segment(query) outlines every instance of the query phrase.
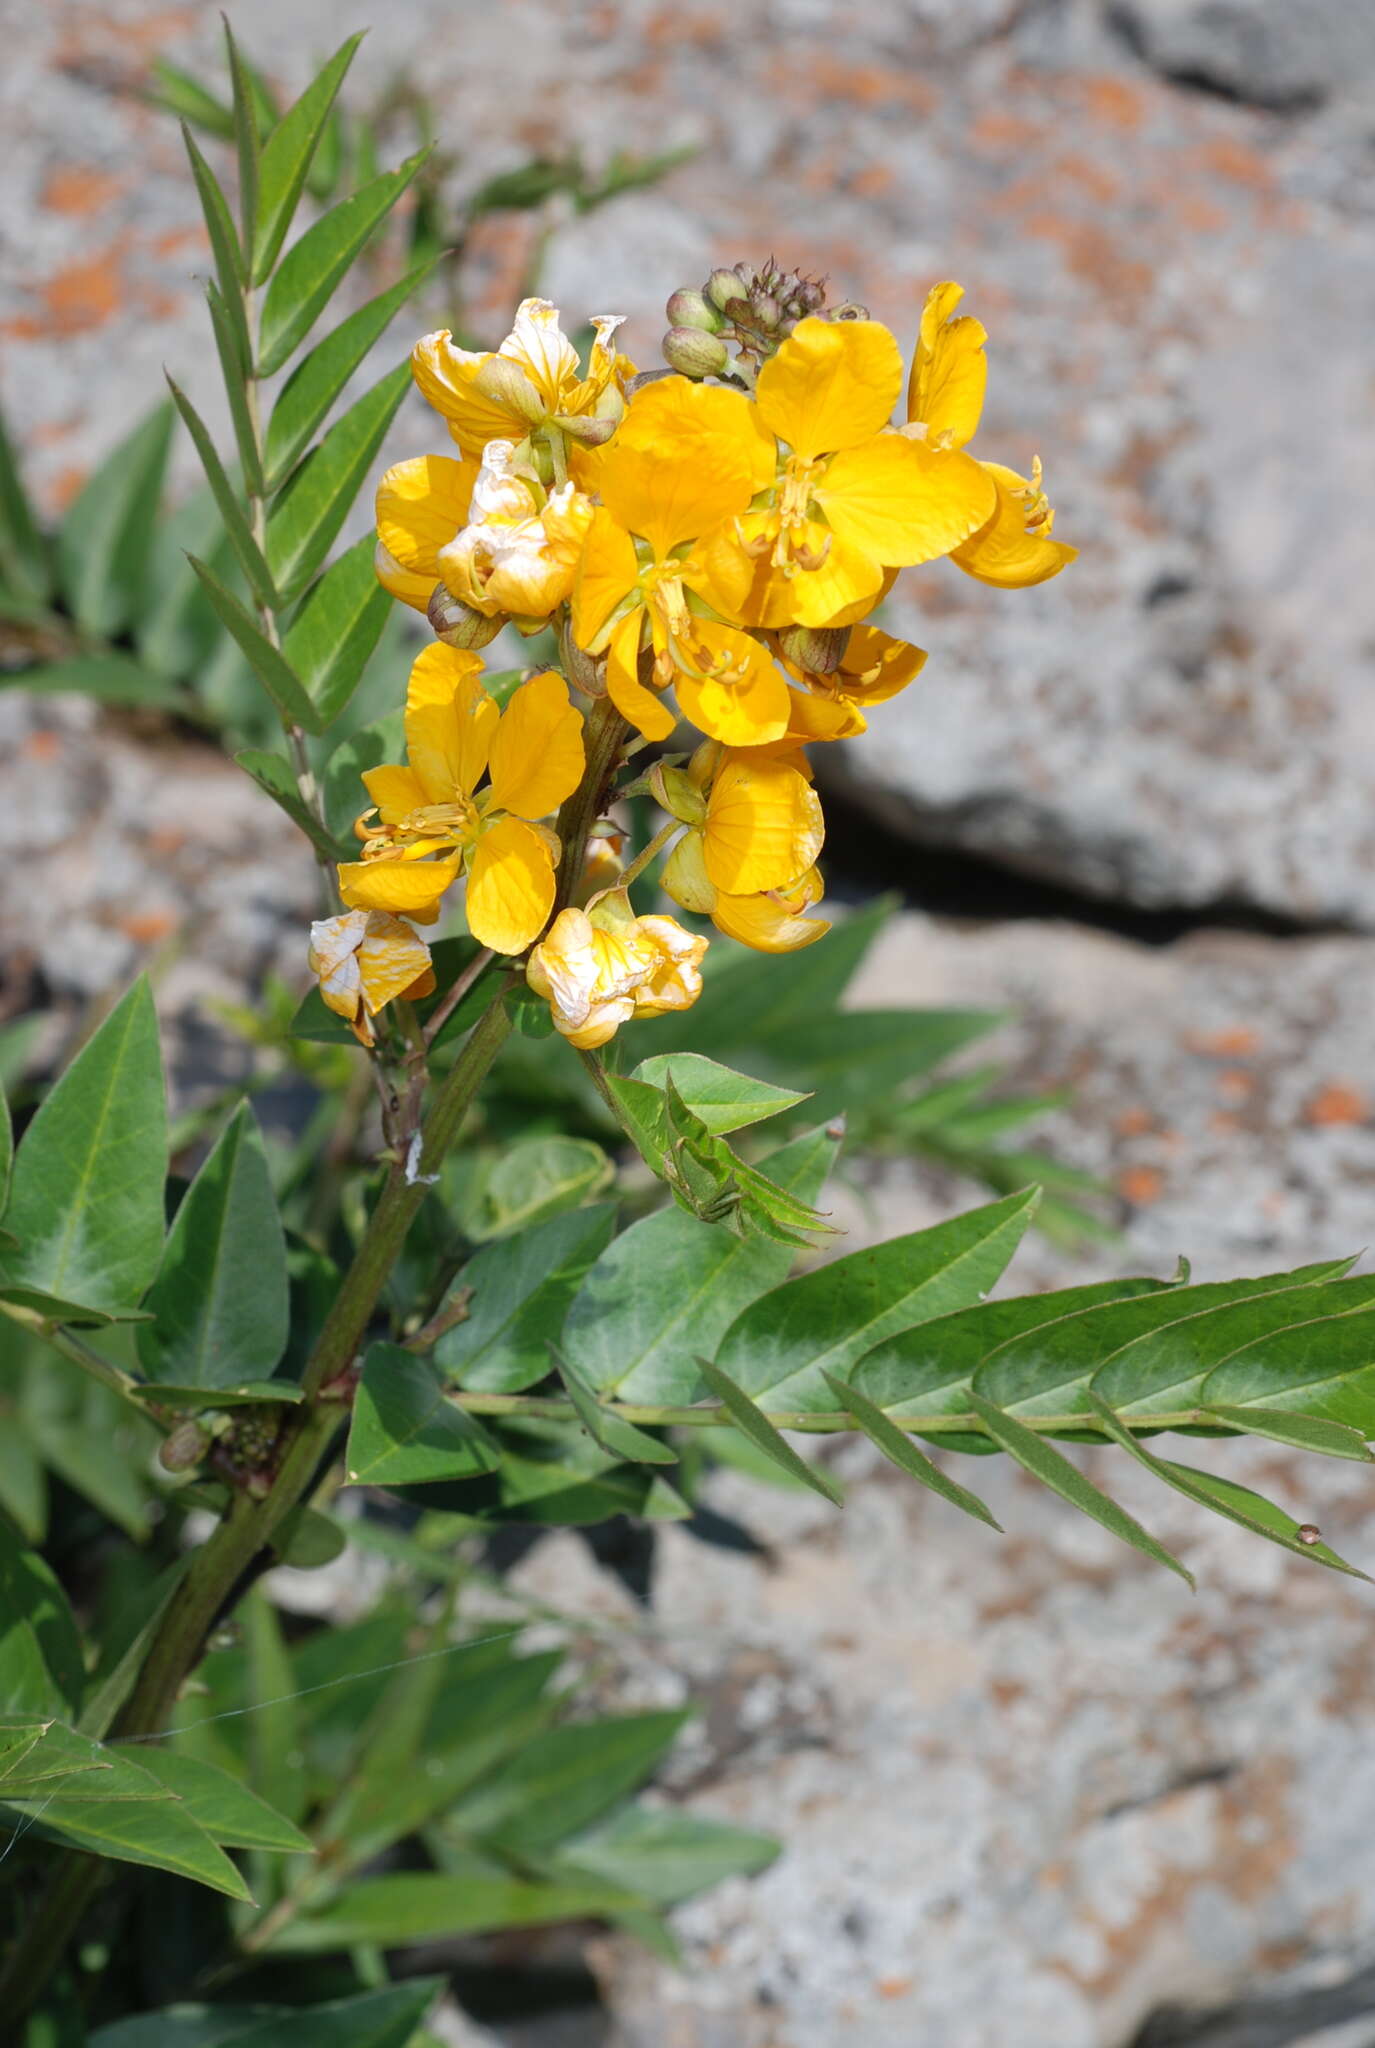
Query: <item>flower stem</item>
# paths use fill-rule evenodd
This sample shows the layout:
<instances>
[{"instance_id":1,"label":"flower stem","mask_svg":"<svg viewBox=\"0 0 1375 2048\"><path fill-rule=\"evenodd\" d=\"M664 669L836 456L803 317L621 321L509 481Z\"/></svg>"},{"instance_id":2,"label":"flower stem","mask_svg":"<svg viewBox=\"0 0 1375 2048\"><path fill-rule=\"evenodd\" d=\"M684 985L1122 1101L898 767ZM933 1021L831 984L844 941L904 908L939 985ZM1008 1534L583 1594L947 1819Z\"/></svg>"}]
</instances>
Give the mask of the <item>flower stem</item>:
<instances>
[{"instance_id":1,"label":"flower stem","mask_svg":"<svg viewBox=\"0 0 1375 2048\"><path fill-rule=\"evenodd\" d=\"M581 876L589 834L610 801L614 775L620 762L627 724L609 697L595 699L585 724L586 767L581 782L559 811L557 830L562 849L557 881L555 915L570 903Z\"/></svg>"}]
</instances>

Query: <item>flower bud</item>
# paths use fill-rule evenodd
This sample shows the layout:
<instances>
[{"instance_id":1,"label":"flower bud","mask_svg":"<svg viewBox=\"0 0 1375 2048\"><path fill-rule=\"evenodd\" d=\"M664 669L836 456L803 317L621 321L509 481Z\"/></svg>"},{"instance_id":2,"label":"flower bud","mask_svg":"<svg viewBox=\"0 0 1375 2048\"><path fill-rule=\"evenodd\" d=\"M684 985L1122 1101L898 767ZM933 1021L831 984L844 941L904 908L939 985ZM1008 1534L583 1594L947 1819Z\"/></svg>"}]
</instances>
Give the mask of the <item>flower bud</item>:
<instances>
[{"instance_id":1,"label":"flower bud","mask_svg":"<svg viewBox=\"0 0 1375 2048\"><path fill-rule=\"evenodd\" d=\"M858 321L867 320L871 317L868 309L857 302L845 302L830 310L828 317L833 321Z\"/></svg>"},{"instance_id":2,"label":"flower bud","mask_svg":"<svg viewBox=\"0 0 1375 2048\"><path fill-rule=\"evenodd\" d=\"M700 792L683 770L658 761L649 770L645 778L657 803L674 818L689 825L700 825L706 818L706 803Z\"/></svg>"},{"instance_id":3,"label":"flower bud","mask_svg":"<svg viewBox=\"0 0 1375 2048\"><path fill-rule=\"evenodd\" d=\"M548 406L531 381L512 359L497 353L487 356L473 381L474 389L531 425L537 425L546 417Z\"/></svg>"},{"instance_id":4,"label":"flower bud","mask_svg":"<svg viewBox=\"0 0 1375 2048\"><path fill-rule=\"evenodd\" d=\"M502 629L506 621L500 614L488 617L454 598L442 583L436 585L426 614L438 640L449 646L470 651L479 649L490 643Z\"/></svg>"},{"instance_id":5,"label":"flower bud","mask_svg":"<svg viewBox=\"0 0 1375 2048\"><path fill-rule=\"evenodd\" d=\"M713 334L718 332L723 324L721 313L702 292L683 289L673 292L667 302L666 313L672 326L697 329Z\"/></svg>"},{"instance_id":6,"label":"flower bud","mask_svg":"<svg viewBox=\"0 0 1375 2048\"><path fill-rule=\"evenodd\" d=\"M663 337L662 350L665 359L674 370L690 378L700 378L721 373L729 359L726 346L717 336L692 327L674 327Z\"/></svg>"},{"instance_id":7,"label":"flower bud","mask_svg":"<svg viewBox=\"0 0 1375 2048\"><path fill-rule=\"evenodd\" d=\"M841 666L850 638L850 628L813 628L792 624L779 633L779 647L785 659L801 669L820 675L831 675Z\"/></svg>"},{"instance_id":8,"label":"flower bud","mask_svg":"<svg viewBox=\"0 0 1375 2048\"><path fill-rule=\"evenodd\" d=\"M560 665L568 681L586 696L597 698L605 696L607 660L605 655L593 656L578 645L573 636L570 622L565 618L559 630Z\"/></svg>"},{"instance_id":9,"label":"flower bud","mask_svg":"<svg viewBox=\"0 0 1375 2048\"><path fill-rule=\"evenodd\" d=\"M751 295L751 308L753 324L768 333L778 329L782 319L782 309L776 297L766 291L760 291Z\"/></svg>"},{"instance_id":10,"label":"flower bud","mask_svg":"<svg viewBox=\"0 0 1375 2048\"><path fill-rule=\"evenodd\" d=\"M614 434L618 422L614 418L589 415L555 415L552 423L571 438L586 446L599 446L605 444Z\"/></svg>"},{"instance_id":11,"label":"flower bud","mask_svg":"<svg viewBox=\"0 0 1375 2048\"><path fill-rule=\"evenodd\" d=\"M166 1472L178 1474L189 1471L201 1463L211 1442L210 1434L195 1420L186 1420L177 1425L164 1440L158 1449L158 1461Z\"/></svg>"},{"instance_id":12,"label":"flower bud","mask_svg":"<svg viewBox=\"0 0 1375 2048\"><path fill-rule=\"evenodd\" d=\"M747 288L736 270L722 268L713 271L704 288L704 297L722 313L726 313L732 301L745 298Z\"/></svg>"}]
</instances>

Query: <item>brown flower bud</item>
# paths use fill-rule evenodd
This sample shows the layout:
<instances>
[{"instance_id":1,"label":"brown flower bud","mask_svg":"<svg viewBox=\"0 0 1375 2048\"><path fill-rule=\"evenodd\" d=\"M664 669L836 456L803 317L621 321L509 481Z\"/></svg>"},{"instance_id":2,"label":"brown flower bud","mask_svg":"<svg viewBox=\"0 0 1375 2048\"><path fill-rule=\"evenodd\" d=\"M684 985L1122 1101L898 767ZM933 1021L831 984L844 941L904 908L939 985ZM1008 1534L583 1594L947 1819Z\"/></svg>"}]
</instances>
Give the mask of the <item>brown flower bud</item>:
<instances>
[{"instance_id":1,"label":"brown flower bud","mask_svg":"<svg viewBox=\"0 0 1375 2048\"><path fill-rule=\"evenodd\" d=\"M722 316L718 308L710 302L702 292L684 289L672 293L666 304L666 314L672 326L698 329L710 333L718 333L723 323Z\"/></svg>"},{"instance_id":2,"label":"brown flower bud","mask_svg":"<svg viewBox=\"0 0 1375 2048\"><path fill-rule=\"evenodd\" d=\"M793 624L779 632L778 643L783 656L797 667L818 675L830 675L840 667L850 639L850 628L813 628Z\"/></svg>"},{"instance_id":3,"label":"brown flower bud","mask_svg":"<svg viewBox=\"0 0 1375 2048\"><path fill-rule=\"evenodd\" d=\"M828 317L833 321L856 321L867 320L871 317L868 308L856 302L845 302L830 310Z\"/></svg>"},{"instance_id":4,"label":"brown flower bud","mask_svg":"<svg viewBox=\"0 0 1375 2048\"><path fill-rule=\"evenodd\" d=\"M439 640L452 647L473 651L488 645L502 629L506 621L501 614L489 618L454 598L442 583L437 585L429 603L427 615L432 628Z\"/></svg>"},{"instance_id":5,"label":"brown flower bud","mask_svg":"<svg viewBox=\"0 0 1375 2048\"><path fill-rule=\"evenodd\" d=\"M726 346L717 336L692 327L674 327L663 337L662 352L672 369L690 378L700 378L721 373L729 359Z\"/></svg>"},{"instance_id":6,"label":"brown flower bud","mask_svg":"<svg viewBox=\"0 0 1375 2048\"><path fill-rule=\"evenodd\" d=\"M194 1469L202 1461L211 1441L209 1433L195 1420L185 1420L175 1427L159 1447L158 1461L168 1473L181 1473Z\"/></svg>"}]
</instances>

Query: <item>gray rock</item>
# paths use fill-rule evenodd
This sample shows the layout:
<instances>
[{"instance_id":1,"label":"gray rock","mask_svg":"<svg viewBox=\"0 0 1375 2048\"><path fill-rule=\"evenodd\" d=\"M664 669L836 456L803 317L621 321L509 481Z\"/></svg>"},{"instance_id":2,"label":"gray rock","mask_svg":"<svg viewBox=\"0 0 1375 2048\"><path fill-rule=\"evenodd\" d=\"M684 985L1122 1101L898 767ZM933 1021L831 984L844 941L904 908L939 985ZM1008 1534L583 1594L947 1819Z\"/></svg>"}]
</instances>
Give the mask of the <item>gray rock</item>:
<instances>
[{"instance_id":1,"label":"gray rock","mask_svg":"<svg viewBox=\"0 0 1375 2048\"><path fill-rule=\"evenodd\" d=\"M1273 108L1302 106L1375 75L1375 16L1355 0L1305 0L1298 7L1285 0L1110 0L1109 14L1149 62L1169 77Z\"/></svg>"}]
</instances>

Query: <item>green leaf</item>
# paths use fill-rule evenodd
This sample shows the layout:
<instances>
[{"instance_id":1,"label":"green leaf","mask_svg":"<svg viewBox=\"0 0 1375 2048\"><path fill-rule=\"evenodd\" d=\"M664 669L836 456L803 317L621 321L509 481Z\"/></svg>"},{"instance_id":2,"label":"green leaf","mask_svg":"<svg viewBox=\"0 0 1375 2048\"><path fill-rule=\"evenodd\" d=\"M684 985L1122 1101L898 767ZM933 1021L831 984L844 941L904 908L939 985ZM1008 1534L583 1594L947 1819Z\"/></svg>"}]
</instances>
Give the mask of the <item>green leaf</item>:
<instances>
[{"instance_id":1,"label":"green leaf","mask_svg":"<svg viewBox=\"0 0 1375 2048\"><path fill-rule=\"evenodd\" d=\"M464 1205L463 1223L469 1235L479 1242L503 1236L581 1204L606 1186L612 1177L611 1164L603 1150L591 1140L549 1133L517 1140L496 1157L479 1181L471 1200Z\"/></svg>"},{"instance_id":2,"label":"green leaf","mask_svg":"<svg viewBox=\"0 0 1375 2048\"><path fill-rule=\"evenodd\" d=\"M673 1205L639 1221L613 1240L598 1258L571 1303L560 1342L570 1364L589 1385L629 1402L678 1404L699 1400L704 1390L694 1353L713 1350L726 1330L748 1304L785 1280L795 1257L794 1248L765 1239L741 1239L720 1225L702 1222ZM821 1127L796 1138L762 1162L772 1179L807 1203L816 1200L838 1151L840 1139ZM461 1342L466 1325L451 1334Z\"/></svg>"},{"instance_id":3,"label":"green leaf","mask_svg":"<svg viewBox=\"0 0 1375 2048\"><path fill-rule=\"evenodd\" d=\"M1195 1580L1182 1564L1129 1514L1091 1483L1067 1457L1042 1437L971 1390L968 1397L971 1409L979 1417L992 1440L1025 1470L1120 1539L1182 1577L1192 1590Z\"/></svg>"},{"instance_id":4,"label":"green leaf","mask_svg":"<svg viewBox=\"0 0 1375 2048\"><path fill-rule=\"evenodd\" d=\"M182 1386L172 1383L141 1385L133 1389L133 1398L149 1400L159 1406L194 1412L228 1410L240 1407L266 1405L299 1405L305 1398L301 1388L286 1379L251 1381L232 1388Z\"/></svg>"},{"instance_id":5,"label":"green leaf","mask_svg":"<svg viewBox=\"0 0 1375 2048\"><path fill-rule=\"evenodd\" d=\"M234 121L232 110L192 75L160 59L154 59L150 70L156 88L149 96L153 104L196 124L221 139L233 139Z\"/></svg>"},{"instance_id":6,"label":"green leaf","mask_svg":"<svg viewBox=\"0 0 1375 2048\"><path fill-rule=\"evenodd\" d=\"M77 623L85 632L109 638L127 627L141 612L148 560L170 445L174 409L166 402L153 410L113 451L87 481L65 517L58 538L58 566L63 593Z\"/></svg>"},{"instance_id":7,"label":"green leaf","mask_svg":"<svg viewBox=\"0 0 1375 2048\"><path fill-rule=\"evenodd\" d=\"M626 1462L660 1465L677 1463L677 1454L670 1446L602 1407L595 1395L556 1354L560 1376L580 1422L595 1442L612 1456Z\"/></svg>"},{"instance_id":8,"label":"green leaf","mask_svg":"<svg viewBox=\"0 0 1375 2048\"><path fill-rule=\"evenodd\" d=\"M369 1349L355 1400L346 1460L346 1475L349 1483L391 1486L467 1477L493 1471L501 1461L500 1448L481 1424L447 1399L443 1379L430 1362L393 1344L375 1343Z\"/></svg>"},{"instance_id":9,"label":"green leaf","mask_svg":"<svg viewBox=\"0 0 1375 2048\"><path fill-rule=\"evenodd\" d=\"M1090 1284L1057 1292L985 1302L942 1316L895 1335L866 1353L854 1372L853 1383L880 1408L895 1414L901 1420L965 1411L965 1398L973 1373L984 1358L1020 1334L1058 1324L1082 1310L1107 1302L1133 1299L1142 1294L1155 1295L1167 1290L1170 1284L1146 1277Z\"/></svg>"},{"instance_id":10,"label":"green leaf","mask_svg":"<svg viewBox=\"0 0 1375 2048\"><path fill-rule=\"evenodd\" d=\"M225 1770L176 1750L150 1744L140 1749L139 1764L182 1803L185 1810L217 1842L224 1846L312 1854L310 1839Z\"/></svg>"},{"instance_id":11,"label":"green leaf","mask_svg":"<svg viewBox=\"0 0 1375 2048\"><path fill-rule=\"evenodd\" d=\"M0 579L16 594L41 604L50 595L52 580L48 552L27 494L3 419L0 415Z\"/></svg>"},{"instance_id":12,"label":"green leaf","mask_svg":"<svg viewBox=\"0 0 1375 2048\"><path fill-rule=\"evenodd\" d=\"M237 1609L246 1655L247 1686L243 1705L246 1710L248 1778L254 1791L276 1812L297 1823L304 1816L310 1794L304 1763L298 1694L303 1682L294 1671L275 1609L261 1587L257 1585Z\"/></svg>"},{"instance_id":13,"label":"green leaf","mask_svg":"<svg viewBox=\"0 0 1375 2048\"><path fill-rule=\"evenodd\" d=\"M1001 1533L1001 1527L983 1500L954 1481L918 1449L908 1436L856 1387L827 1372L825 1378L839 1404L889 1461L952 1504Z\"/></svg>"},{"instance_id":14,"label":"green leaf","mask_svg":"<svg viewBox=\"0 0 1375 2048\"><path fill-rule=\"evenodd\" d=\"M188 551L211 560L213 567L227 568L231 553L212 491L203 483L158 523L151 550L146 600L133 630L139 661L169 684L198 673L224 645L222 629L187 559Z\"/></svg>"},{"instance_id":15,"label":"green leaf","mask_svg":"<svg viewBox=\"0 0 1375 2048\"><path fill-rule=\"evenodd\" d=\"M239 178L242 262L244 276L253 275L260 160L259 122L253 83L226 17L223 26L233 93L233 114Z\"/></svg>"},{"instance_id":16,"label":"green leaf","mask_svg":"<svg viewBox=\"0 0 1375 2048\"><path fill-rule=\"evenodd\" d=\"M239 353L240 346L233 318L216 284L212 281L206 284L206 297L240 464L248 490L261 497L265 487L260 454L249 404L247 381L248 362Z\"/></svg>"},{"instance_id":17,"label":"green leaf","mask_svg":"<svg viewBox=\"0 0 1375 2048\"><path fill-rule=\"evenodd\" d=\"M394 1873L357 1882L322 1909L285 1924L266 1946L272 1954L328 1953L361 1942L393 1947L496 1930L611 1914L639 1903L632 1893L593 1878L546 1882L514 1878L501 1863L474 1855L458 1859L444 1873Z\"/></svg>"},{"instance_id":18,"label":"green leaf","mask_svg":"<svg viewBox=\"0 0 1375 2048\"><path fill-rule=\"evenodd\" d=\"M343 413L297 469L274 503L267 525L266 550L270 571L287 597L298 594L318 567L355 502L389 426L410 385L410 364L404 363L389 372Z\"/></svg>"},{"instance_id":19,"label":"green leaf","mask_svg":"<svg viewBox=\"0 0 1375 2048\"><path fill-rule=\"evenodd\" d=\"M351 377L402 306L437 267L438 255L415 267L407 276L344 319L304 357L288 378L274 404L266 435L265 456L270 489L277 489L305 451L315 431Z\"/></svg>"},{"instance_id":20,"label":"green leaf","mask_svg":"<svg viewBox=\"0 0 1375 2048\"><path fill-rule=\"evenodd\" d=\"M322 795L326 825L335 838L346 844L353 840L352 825L370 801L361 780L362 773L380 765L399 762L405 755L404 712L399 708L355 732L332 751L323 774Z\"/></svg>"},{"instance_id":21,"label":"green leaf","mask_svg":"<svg viewBox=\"0 0 1375 2048\"><path fill-rule=\"evenodd\" d=\"M1345 1282L1292 1296L1295 1320L1287 1329L1253 1334L1249 1343L1233 1347L1205 1378L1200 1393L1201 1404L1212 1410L1224 1406L1304 1413L1355 1429L1364 1438L1375 1436L1375 1312L1356 1304L1374 1290L1368 1276Z\"/></svg>"},{"instance_id":22,"label":"green leaf","mask_svg":"<svg viewBox=\"0 0 1375 2048\"><path fill-rule=\"evenodd\" d=\"M699 1357L698 1366L709 1390L720 1400L744 1435L766 1456L782 1470L839 1506L844 1505L841 1490L829 1476L810 1465L797 1454L749 1396L717 1365Z\"/></svg>"},{"instance_id":23,"label":"green leaf","mask_svg":"<svg viewBox=\"0 0 1375 2048\"><path fill-rule=\"evenodd\" d=\"M0 1710L10 1715L71 1717L77 1711L84 1683L84 1667L80 1640L67 1599L51 1569L38 1554L25 1548L4 1522L0 1520Z\"/></svg>"},{"instance_id":24,"label":"green leaf","mask_svg":"<svg viewBox=\"0 0 1375 2048\"><path fill-rule=\"evenodd\" d=\"M656 1055L639 1063L632 1078L662 1088L670 1077L686 1105L713 1134L725 1134L793 1108L808 1098L803 1094L776 1087L737 1072L697 1053Z\"/></svg>"},{"instance_id":25,"label":"green leaf","mask_svg":"<svg viewBox=\"0 0 1375 2048\"><path fill-rule=\"evenodd\" d=\"M240 1872L179 1800L165 1796L152 1778L148 1782L161 1795L154 1799L96 1799L69 1798L29 1804L15 1801L15 1811L29 1814L40 1832L101 1857L170 1871L234 1899L253 1903Z\"/></svg>"},{"instance_id":26,"label":"green leaf","mask_svg":"<svg viewBox=\"0 0 1375 2048\"><path fill-rule=\"evenodd\" d=\"M707 975L704 991L690 1011L672 1021L684 1047L714 1055L754 1048L771 1037L785 1036L811 1015L833 1011L876 936L892 915L898 900L889 896L838 922L820 943L790 954L772 956L738 953L720 956L720 965Z\"/></svg>"},{"instance_id":27,"label":"green leaf","mask_svg":"<svg viewBox=\"0 0 1375 2048\"><path fill-rule=\"evenodd\" d=\"M259 603L271 611L280 601L268 566L250 530L247 515L226 473L207 429L189 400L169 375L167 381L173 400L190 434L242 571Z\"/></svg>"},{"instance_id":28,"label":"green leaf","mask_svg":"<svg viewBox=\"0 0 1375 2048\"><path fill-rule=\"evenodd\" d=\"M1317 1417L1252 1406L1213 1406L1207 1412L1241 1431L1318 1453L1364 1462L1372 1461L1372 1454L1358 1430Z\"/></svg>"},{"instance_id":29,"label":"green leaf","mask_svg":"<svg viewBox=\"0 0 1375 2048\"><path fill-rule=\"evenodd\" d=\"M271 272L295 212L322 131L338 91L362 36L362 31L348 38L274 128L262 149L258 181L259 191L255 238L254 285L262 285Z\"/></svg>"},{"instance_id":30,"label":"green leaf","mask_svg":"<svg viewBox=\"0 0 1375 2048\"><path fill-rule=\"evenodd\" d=\"M0 1089L0 1220L4 1216L8 1203L13 1162L14 1143L11 1115L7 1098Z\"/></svg>"},{"instance_id":31,"label":"green leaf","mask_svg":"<svg viewBox=\"0 0 1375 2048\"><path fill-rule=\"evenodd\" d=\"M345 857L344 851L317 819L301 798L293 767L282 755L270 751L247 749L236 753L233 758L291 819L325 858L335 861ZM346 1037L351 1040L352 1036L345 1025Z\"/></svg>"},{"instance_id":32,"label":"green leaf","mask_svg":"<svg viewBox=\"0 0 1375 2048\"><path fill-rule=\"evenodd\" d=\"M17 1153L6 1226L19 1243L0 1257L0 1291L31 1289L112 1313L135 1307L152 1279L161 1255L164 1232L162 1188L167 1166L166 1110L156 1020L147 981L138 981L68 1067L39 1108Z\"/></svg>"},{"instance_id":33,"label":"green leaf","mask_svg":"<svg viewBox=\"0 0 1375 2048\"><path fill-rule=\"evenodd\" d=\"M733 1876L753 1876L769 1866L779 1854L779 1844L767 1836L740 1829L685 1810L632 1804L560 1848L559 1867L573 1867L634 1892L667 1909Z\"/></svg>"},{"instance_id":34,"label":"green leaf","mask_svg":"<svg viewBox=\"0 0 1375 2048\"><path fill-rule=\"evenodd\" d=\"M285 723L300 725L306 732L317 733L322 729L314 705L299 678L246 610L205 563L192 555L189 561L218 617L241 648Z\"/></svg>"},{"instance_id":35,"label":"green leaf","mask_svg":"<svg viewBox=\"0 0 1375 2048\"><path fill-rule=\"evenodd\" d=\"M245 366L251 366L252 356L244 309L245 267L229 208L223 192L184 120L182 134L205 220L217 281L237 353Z\"/></svg>"},{"instance_id":36,"label":"green leaf","mask_svg":"<svg viewBox=\"0 0 1375 2048\"><path fill-rule=\"evenodd\" d=\"M812 1114L825 1118L872 1104L886 1105L903 1085L1006 1022L1005 1013L973 1010L894 1009L801 1015L788 1030L764 1042L791 1074L805 1077L813 1086Z\"/></svg>"},{"instance_id":37,"label":"green leaf","mask_svg":"<svg viewBox=\"0 0 1375 2048\"><path fill-rule=\"evenodd\" d=\"M1091 1393L1090 1402L1102 1431L1154 1475L1191 1500L1296 1554L1368 1582L1368 1575L1347 1563L1323 1542L1306 1540L1298 1531L1307 1526L1242 1484L1155 1456L1129 1430L1098 1395Z\"/></svg>"},{"instance_id":38,"label":"green leaf","mask_svg":"<svg viewBox=\"0 0 1375 2048\"><path fill-rule=\"evenodd\" d=\"M16 687L44 695L81 694L105 703L172 710L189 708L187 698L164 677L119 653L81 654L7 671L0 675L0 687Z\"/></svg>"},{"instance_id":39,"label":"green leaf","mask_svg":"<svg viewBox=\"0 0 1375 2048\"><path fill-rule=\"evenodd\" d=\"M668 1711L565 1724L534 1737L518 1754L487 1775L477 1789L451 1812L451 1825L462 1837L495 1845L507 1853L526 1858L548 1848L585 1826L650 1776L689 1717L684 1711Z\"/></svg>"},{"instance_id":40,"label":"green leaf","mask_svg":"<svg viewBox=\"0 0 1375 2048\"><path fill-rule=\"evenodd\" d=\"M302 233L278 266L265 294L260 335L259 374L265 377L280 369L309 330L369 236L417 174L431 151L426 147L393 171L379 176L335 206ZM263 191L267 194L270 151L270 141L263 160Z\"/></svg>"},{"instance_id":41,"label":"green leaf","mask_svg":"<svg viewBox=\"0 0 1375 2048\"><path fill-rule=\"evenodd\" d=\"M550 1370L549 1342L559 1340L567 1308L588 1269L608 1245L615 1219L615 1206L607 1203L562 1213L487 1246L466 1263L460 1279L472 1292L469 1315L437 1340L433 1358L460 1386L487 1391L519 1391L545 1377Z\"/></svg>"},{"instance_id":42,"label":"green leaf","mask_svg":"<svg viewBox=\"0 0 1375 2048\"><path fill-rule=\"evenodd\" d=\"M392 599L378 581L374 567L375 539L368 533L331 564L306 595L286 635L282 652L314 702L324 731L349 703L391 612Z\"/></svg>"},{"instance_id":43,"label":"green leaf","mask_svg":"<svg viewBox=\"0 0 1375 2048\"><path fill-rule=\"evenodd\" d=\"M717 1362L749 1395L768 1395L770 1406L788 1410L821 1409L829 1405L823 1371L845 1377L862 1356L895 1332L979 1301L1000 1276L1034 1214L1039 1191L1032 1189L816 1268L752 1303L727 1331L717 1351Z\"/></svg>"},{"instance_id":44,"label":"green leaf","mask_svg":"<svg viewBox=\"0 0 1375 2048\"><path fill-rule=\"evenodd\" d=\"M270 1377L285 1348L288 1325L288 1287L285 1243L262 1141L250 1106L241 1102L194 1179L176 1214L157 1275L146 1301L155 1321L138 1326L137 1341L140 1361L148 1378L190 1387L229 1388Z\"/></svg>"},{"instance_id":45,"label":"green leaf","mask_svg":"<svg viewBox=\"0 0 1375 2048\"><path fill-rule=\"evenodd\" d=\"M7 1800L48 1798L61 1799L145 1801L170 1797L135 1761L54 1720L42 1725L37 1744L24 1744L6 1760L7 1766L0 1776L0 1796Z\"/></svg>"},{"instance_id":46,"label":"green leaf","mask_svg":"<svg viewBox=\"0 0 1375 2048\"><path fill-rule=\"evenodd\" d=\"M416 2029L443 1986L442 1978L416 1978L320 2005L280 2007L234 2004L215 2006L185 2004L124 2019L99 2028L89 2039L89 2048L413 2048Z\"/></svg>"}]
</instances>

